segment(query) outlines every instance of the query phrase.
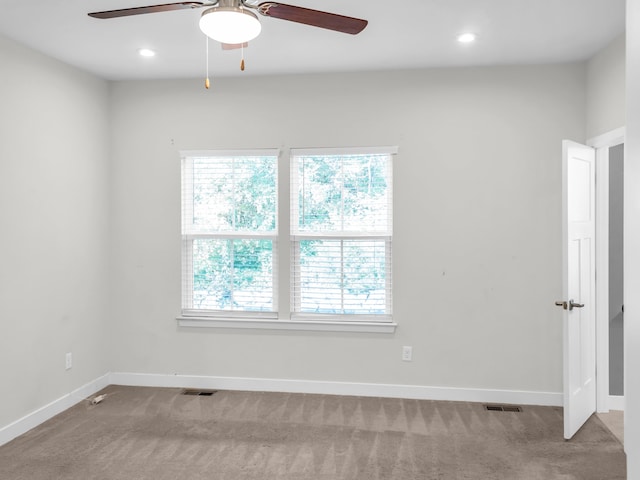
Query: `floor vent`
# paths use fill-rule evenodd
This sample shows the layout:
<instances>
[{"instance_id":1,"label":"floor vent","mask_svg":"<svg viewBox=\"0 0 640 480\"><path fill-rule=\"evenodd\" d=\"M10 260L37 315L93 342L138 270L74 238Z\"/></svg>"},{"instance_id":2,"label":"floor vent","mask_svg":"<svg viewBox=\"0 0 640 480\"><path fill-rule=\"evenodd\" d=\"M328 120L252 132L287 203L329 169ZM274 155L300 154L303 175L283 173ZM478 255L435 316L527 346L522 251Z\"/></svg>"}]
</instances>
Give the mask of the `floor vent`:
<instances>
[{"instance_id":1,"label":"floor vent","mask_svg":"<svg viewBox=\"0 0 640 480\"><path fill-rule=\"evenodd\" d=\"M522 408L518 406L508 405L492 404L488 404L483 406L486 408L484 409L488 411L492 411L513 412L518 413L522 412Z\"/></svg>"},{"instance_id":2,"label":"floor vent","mask_svg":"<svg viewBox=\"0 0 640 480\"><path fill-rule=\"evenodd\" d=\"M212 390L192 389L186 389L182 391L182 395L197 396L211 396L217 392L217 390Z\"/></svg>"}]
</instances>

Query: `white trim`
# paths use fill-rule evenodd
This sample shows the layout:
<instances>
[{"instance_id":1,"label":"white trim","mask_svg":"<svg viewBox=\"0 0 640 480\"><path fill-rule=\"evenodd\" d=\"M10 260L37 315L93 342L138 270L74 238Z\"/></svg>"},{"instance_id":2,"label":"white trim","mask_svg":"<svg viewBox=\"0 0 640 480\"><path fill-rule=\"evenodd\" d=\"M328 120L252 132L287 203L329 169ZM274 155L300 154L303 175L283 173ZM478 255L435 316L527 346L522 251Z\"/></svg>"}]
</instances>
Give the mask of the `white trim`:
<instances>
[{"instance_id":1,"label":"white trim","mask_svg":"<svg viewBox=\"0 0 640 480\"><path fill-rule=\"evenodd\" d=\"M385 233L377 234L374 232L361 232L363 233L345 231L337 233L329 232L330 233L322 232L308 232L291 234L290 237L292 241L298 242L304 240L326 239L331 240L379 240L388 243L392 241L393 237L385 231Z\"/></svg>"},{"instance_id":2,"label":"white trim","mask_svg":"<svg viewBox=\"0 0 640 480\"><path fill-rule=\"evenodd\" d=\"M596 392L596 398L597 412L604 413L609 412L609 392L610 388L609 369L609 147L601 147L596 149L596 263L596 289L595 293L596 311L596 373L597 377Z\"/></svg>"},{"instance_id":3,"label":"white trim","mask_svg":"<svg viewBox=\"0 0 640 480\"><path fill-rule=\"evenodd\" d=\"M320 147L316 148L290 148L290 156L303 156L326 155L362 155L385 154L393 155L398 153L398 146L378 146L376 147L330 147L324 148Z\"/></svg>"},{"instance_id":4,"label":"white trim","mask_svg":"<svg viewBox=\"0 0 640 480\"><path fill-rule=\"evenodd\" d=\"M142 374L118 372L110 375L110 382L117 385L180 388L199 388L248 391L262 391L375 397L429 400L479 402L550 406L562 406L562 393L462 388L388 384L380 384L316 381L303 380L200 376L149 374Z\"/></svg>"},{"instance_id":5,"label":"white trim","mask_svg":"<svg viewBox=\"0 0 640 480\"><path fill-rule=\"evenodd\" d=\"M256 321L269 320L276 321L278 318L278 311L257 311L253 312L241 311L204 310L192 309L183 309L180 316L176 318L183 320L213 320L244 321Z\"/></svg>"},{"instance_id":6,"label":"white trim","mask_svg":"<svg viewBox=\"0 0 640 480\"><path fill-rule=\"evenodd\" d=\"M625 397L620 395L610 395L608 399L608 402L609 410L624 411L625 409Z\"/></svg>"},{"instance_id":7,"label":"white trim","mask_svg":"<svg viewBox=\"0 0 640 480\"><path fill-rule=\"evenodd\" d=\"M177 316L178 327L215 328L263 329L284 330L321 331L344 332L377 333L394 333L398 323L390 322L381 322L307 321L282 320L260 319L224 318L184 316Z\"/></svg>"},{"instance_id":8,"label":"white trim","mask_svg":"<svg viewBox=\"0 0 640 480\"><path fill-rule=\"evenodd\" d=\"M65 395L34 411L4 427L0 428L0 446L27 432L99 391L109 385L109 374L104 375Z\"/></svg>"},{"instance_id":9,"label":"white trim","mask_svg":"<svg viewBox=\"0 0 640 480\"><path fill-rule=\"evenodd\" d=\"M626 131L625 127L619 127L619 128L595 137L593 137L587 140L586 145L590 146L594 148L611 147L619 144L624 143Z\"/></svg>"},{"instance_id":10,"label":"white trim","mask_svg":"<svg viewBox=\"0 0 640 480\"><path fill-rule=\"evenodd\" d=\"M351 323L355 325L367 323L376 324L386 324L388 325L393 323L393 316L390 314L329 314L319 313L295 312L290 314L292 321L331 323L339 323L344 322Z\"/></svg>"},{"instance_id":11,"label":"white trim","mask_svg":"<svg viewBox=\"0 0 640 480\"><path fill-rule=\"evenodd\" d=\"M597 393L597 412L607 413L611 407L611 397L609 393L609 251L609 149L625 142L625 127L619 128L587 140L586 144L596 149L596 341L597 355L596 359L597 381L596 387Z\"/></svg>"},{"instance_id":12,"label":"white trim","mask_svg":"<svg viewBox=\"0 0 640 480\"><path fill-rule=\"evenodd\" d=\"M226 158L230 157L247 156L253 156L257 157L268 156L279 157L280 152L280 148L266 148L264 149L234 149L220 150L216 149L208 150L181 150L179 153L181 158L208 157L222 157Z\"/></svg>"},{"instance_id":13,"label":"white trim","mask_svg":"<svg viewBox=\"0 0 640 480\"><path fill-rule=\"evenodd\" d=\"M232 232L219 233L203 231L204 232L192 232L183 234L183 237L188 240L211 239L237 240L248 239L256 239L260 240L265 239L269 239L275 242L277 239L277 235L275 231L255 232L238 231L231 233Z\"/></svg>"}]
</instances>

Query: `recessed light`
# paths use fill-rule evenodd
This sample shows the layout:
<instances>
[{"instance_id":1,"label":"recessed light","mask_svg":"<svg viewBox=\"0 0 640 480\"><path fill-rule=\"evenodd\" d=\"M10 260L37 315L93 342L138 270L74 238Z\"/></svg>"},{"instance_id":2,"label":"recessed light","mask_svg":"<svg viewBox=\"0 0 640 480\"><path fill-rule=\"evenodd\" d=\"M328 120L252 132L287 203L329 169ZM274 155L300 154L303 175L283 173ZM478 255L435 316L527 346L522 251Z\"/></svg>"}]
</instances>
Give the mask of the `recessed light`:
<instances>
[{"instance_id":1,"label":"recessed light","mask_svg":"<svg viewBox=\"0 0 640 480\"><path fill-rule=\"evenodd\" d=\"M142 48L138 50L139 55L143 56L144 57L154 57L156 54L156 52L150 49L146 48Z\"/></svg>"},{"instance_id":2,"label":"recessed light","mask_svg":"<svg viewBox=\"0 0 640 480\"><path fill-rule=\"evenodd\" d=\"M474 42L477 38L476 34L472 33L462 33L457 36L457 41L461 43L470 43Z\"/></svg>"}]
</instances>

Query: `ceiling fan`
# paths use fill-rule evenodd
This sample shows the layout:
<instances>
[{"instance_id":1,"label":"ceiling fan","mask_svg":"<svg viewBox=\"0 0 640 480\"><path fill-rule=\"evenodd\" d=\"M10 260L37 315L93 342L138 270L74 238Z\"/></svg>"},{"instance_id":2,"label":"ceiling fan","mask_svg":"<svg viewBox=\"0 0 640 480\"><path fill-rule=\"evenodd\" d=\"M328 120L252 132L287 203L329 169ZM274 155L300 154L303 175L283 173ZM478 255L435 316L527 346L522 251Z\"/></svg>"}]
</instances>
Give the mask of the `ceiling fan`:
<instances>
[{"instance_id":1,"label":"ceiling fan","mask_svg":"<svg viewBox=\"0 0 640 480\"><path fill-rule=\"evenodd\" d=\"M366 20L270 1L257 4L250 3L245 0L205 0L204 2L192 1L145 6L89 13L88 15L95 18L106 19L143 14L154 13L186 9L207 8L202 14L200 21L200 28L207 36L224 44L234 45L242 44L258 36L261 30L260 22L254 11L263 16L281 19L354 35L359 33L369 24Z\"/></svg>"},{"instance_id":2,"label":"ceiling fan","mask_svg":"<svg viewBox=\"0 0 640 480\"><path fill-rule=\"evenodd\" d=\"M261 25L254 10L263 16L281 19L354 35L359 33L367 26L368 21L360 19L317 10L269 1L257 4L242 0L205 0L204 2L192 1L153 5L89 13L89 16L100 19L110 19L120 17L187 9L206 8L202 14L199 23L200 28L207 37L220 42L224 49L242 48L243 53L240 68L243 72L245 67L244 56L244 47L261 33ZM209 90L210 83L208 73L208 42L207 44L207 76L205 80L205 87Z\"/></svg>"}]
</instances>

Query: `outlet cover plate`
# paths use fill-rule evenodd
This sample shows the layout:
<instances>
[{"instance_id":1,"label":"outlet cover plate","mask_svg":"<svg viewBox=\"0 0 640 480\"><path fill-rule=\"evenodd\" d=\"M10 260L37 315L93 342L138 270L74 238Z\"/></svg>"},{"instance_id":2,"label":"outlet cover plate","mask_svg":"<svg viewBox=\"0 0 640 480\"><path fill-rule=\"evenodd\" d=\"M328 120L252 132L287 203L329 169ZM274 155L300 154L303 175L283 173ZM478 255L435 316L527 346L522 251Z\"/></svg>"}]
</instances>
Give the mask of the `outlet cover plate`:
<instances>
[{"instance_id":1,"label":"outlet cover plate","mask_svg":"<svg viewBox=\"0 0 640 480\"><path fill-rule=\"evenodd\" d=\"M405 361L412 361L412 347L410 346L403 346L402 351L402 360Z\"/></svg>"}]
</instances>

